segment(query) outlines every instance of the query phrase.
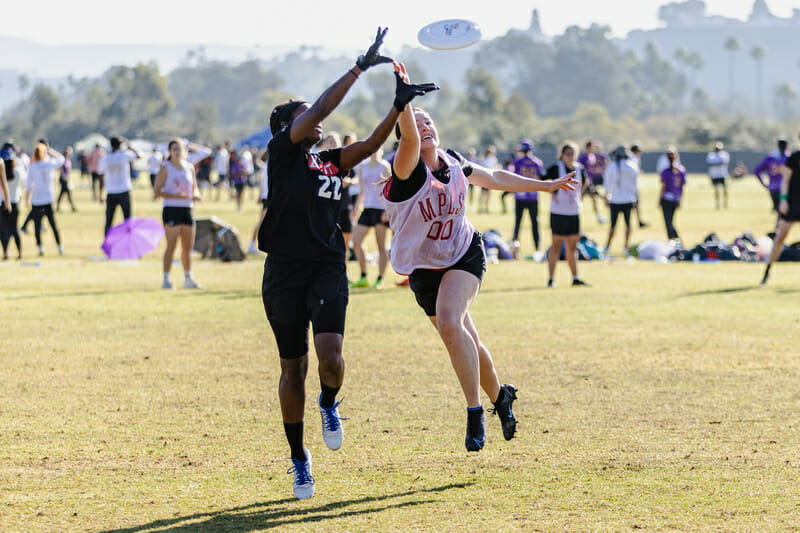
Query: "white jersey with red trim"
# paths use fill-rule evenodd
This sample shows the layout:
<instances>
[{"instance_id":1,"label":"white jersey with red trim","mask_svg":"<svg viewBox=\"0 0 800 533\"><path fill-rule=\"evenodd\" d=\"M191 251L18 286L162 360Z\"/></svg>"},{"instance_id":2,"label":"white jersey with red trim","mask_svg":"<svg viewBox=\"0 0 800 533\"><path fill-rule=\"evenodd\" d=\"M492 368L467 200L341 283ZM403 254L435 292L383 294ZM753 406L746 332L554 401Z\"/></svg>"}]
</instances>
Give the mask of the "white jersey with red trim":
<instances>
[{"instance_id":1,"label":"white jersey with red trim","mask_svg":"<svg viewBox=\"0 0 800 533\"><path fill-rule=\"evenodd\" d=\"M450 179L448 183L444 183L435 178L427 166L425 184L408 200L397 202L388 201L387 193L392 182L385 184L383 198L385 209L393 235L391 243L390 261L394 270L401 275L408 275L418 268L440 270L451 266L457 262L469 248L475 229L465 216L466 197L469 184L459 161L440 149L437 155L449 168Z\"/></svg>"}]
</instances>

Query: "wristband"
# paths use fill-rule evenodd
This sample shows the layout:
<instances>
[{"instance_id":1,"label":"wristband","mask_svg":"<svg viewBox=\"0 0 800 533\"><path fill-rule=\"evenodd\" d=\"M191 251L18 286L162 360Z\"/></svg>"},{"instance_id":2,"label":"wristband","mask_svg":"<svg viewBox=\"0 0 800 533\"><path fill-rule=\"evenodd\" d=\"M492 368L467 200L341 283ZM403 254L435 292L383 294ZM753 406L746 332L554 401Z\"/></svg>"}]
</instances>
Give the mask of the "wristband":
<instances>
[{"instance_id":1,"label":"wristband","mask_svg":"<svg viewBox=\"0 0 800 533\"><path fill-rule=\"evenodd\" d=\"M354 76L357 80L359 77L359 75L354 72L352 68L347 71Z\"/></svg>"},{"instance_id":2,"label":"wristband","mask_svg":"<svg viewBox=\"0 0 800 533\"><path fill-rule=\"evenodd\" d=\"M780 194L779 197L780 200L784 201L788 201L788 194Z\"/></svg>"}]
</instances>

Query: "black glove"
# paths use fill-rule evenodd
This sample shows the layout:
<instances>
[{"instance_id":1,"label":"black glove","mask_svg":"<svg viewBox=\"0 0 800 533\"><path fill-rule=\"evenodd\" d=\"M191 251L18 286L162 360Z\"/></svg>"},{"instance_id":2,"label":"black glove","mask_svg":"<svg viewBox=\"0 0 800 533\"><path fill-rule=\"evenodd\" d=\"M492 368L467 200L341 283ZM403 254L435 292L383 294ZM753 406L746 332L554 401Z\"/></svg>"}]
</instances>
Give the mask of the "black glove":
<instances>
[{"instance_id":1,"label":"black glove","mask_svg":"<svg viewBox=\"0 0 800 533\"><path fill-rule=\"evenodd\" d=\"M370 67L382 63L392 62L391 58L385 56L379 55L378 51L383 42L384 37L388 31L388 27L382 30L379 26L378 28L375 41L370 47L365 54L358 57L356 61L356 65L361 71L365 71Z\"/></svg>"},{"instance_id":2,"label":"black glove","mask_svg":"<svg viewBox=\"0 0 800 533\"><path fill-rule=\"evenodd\" d=\"M398 72L394 72L396 80L396 87L394 103L394 107L400 112L404 110L406 106L415 96L420 96L440 88L433 83L415 84L409 84L404 81Z\"/></svg>"}]
</instances>

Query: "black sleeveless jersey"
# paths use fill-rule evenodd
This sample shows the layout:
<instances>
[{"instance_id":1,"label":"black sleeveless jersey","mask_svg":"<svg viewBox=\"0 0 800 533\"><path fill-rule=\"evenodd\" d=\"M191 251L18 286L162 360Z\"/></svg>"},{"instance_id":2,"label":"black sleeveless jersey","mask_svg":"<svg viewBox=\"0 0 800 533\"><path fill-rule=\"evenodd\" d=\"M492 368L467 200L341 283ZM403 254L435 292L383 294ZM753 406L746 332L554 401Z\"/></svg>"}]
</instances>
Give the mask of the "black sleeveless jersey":
<instances>
[{"instance_id":1,"label":"black sleeveless jersey","mask_svg":"<svg viewBox=\"0 0 800 533\"><path fill-rule=\"evenodd\" d=\"M287 126L280 130L269 142L267 211L259 230L258 239L259 249L278 261L302 261L345 262L345 245L341 229L338 225L339 210L346 191L342 186L343 173L340 169L341 148L315 153L308 152L302 144L292 144Z\"/></svg>"}]
</instances>

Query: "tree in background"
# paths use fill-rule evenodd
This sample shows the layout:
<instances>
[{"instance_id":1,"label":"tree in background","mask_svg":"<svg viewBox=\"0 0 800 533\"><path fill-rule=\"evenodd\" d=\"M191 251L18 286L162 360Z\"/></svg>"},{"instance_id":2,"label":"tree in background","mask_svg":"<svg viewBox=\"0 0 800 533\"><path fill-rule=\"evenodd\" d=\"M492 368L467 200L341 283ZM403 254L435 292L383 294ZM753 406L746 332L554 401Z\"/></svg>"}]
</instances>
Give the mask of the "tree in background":
<instances>
[{"instance_id":1,"label":"tree in background","mask_svg":"<svg viewBox=\"0 0 800 533\"><path fill-rule=\"evenodd\" d=\"M763 75L763 60L766 55L766 50L761 44L755 44L750 51L750 57L755 61L756 67L756 109L757 113L761 113L763 100L762 97Z\"/></svg>"},{"instance_id":2,"label":"tree in background","mask_svg":"<svg viewBox=\"0 0 800 533\"><path fill-rule=\"evenodd\" d=\"M740 43L736 37L732 36L724 42L724 49L729 52L729 78L728 82L729 86L729 93L728 95L729 101L733 102L735 89L735 68L736 56L741 47Z\"/></svg>"}]
</instances>

